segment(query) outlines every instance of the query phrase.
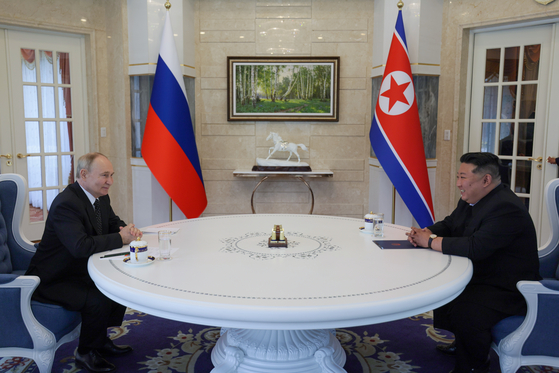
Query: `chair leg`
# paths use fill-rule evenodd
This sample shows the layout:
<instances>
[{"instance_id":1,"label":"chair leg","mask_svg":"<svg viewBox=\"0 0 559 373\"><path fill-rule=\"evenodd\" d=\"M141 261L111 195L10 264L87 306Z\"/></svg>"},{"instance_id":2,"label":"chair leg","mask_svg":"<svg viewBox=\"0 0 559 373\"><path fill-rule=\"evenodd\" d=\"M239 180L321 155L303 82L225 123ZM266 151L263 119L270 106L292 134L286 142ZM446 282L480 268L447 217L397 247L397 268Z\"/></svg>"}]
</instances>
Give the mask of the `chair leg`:
<instances>
[{"instance_id":1,"label":"chair leg","mask_svg":"<svg viewBox=\"0 0 559 373\"><path fill-rule=\"evenodd\" d=\"M55 349L48 349L50 350L45 350L34 353L35 357L34 360L38 368L40 373L51 373L52 368L54 361Z\"/></svg>"},{"instance_id":2,"label":"chair leg","mask_svg":"<svg viewBox=\"0 0 559 373\"><path fill-rule=\"evenodd\" d=\"M518 357L512 357L507 355L501 354L499 357L501 372L504 373L516 373L519 368L521 367L520 360Z\"/></svg>"}]
</instances>

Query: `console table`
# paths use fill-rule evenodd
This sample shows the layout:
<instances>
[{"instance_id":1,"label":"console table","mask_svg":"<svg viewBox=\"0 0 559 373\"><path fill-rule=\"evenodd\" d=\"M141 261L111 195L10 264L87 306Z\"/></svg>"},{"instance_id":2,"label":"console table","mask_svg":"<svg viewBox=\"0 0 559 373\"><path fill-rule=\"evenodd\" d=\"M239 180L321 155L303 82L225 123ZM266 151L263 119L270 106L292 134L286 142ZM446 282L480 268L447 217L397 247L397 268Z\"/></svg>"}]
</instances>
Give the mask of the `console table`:
<instances>
[{"instance_id":1,"label":"console table","mask_svg":"<svg viewBox=\"0 0 559 373\"><path fill-rule=\"evenodd\" d=\"M255 171L238 169L233 171L234 177L261 177L261 179L253 190L251 197L251 205L252 213L255 214L254 203L254 195L259 186L268 179L272 177L289 177L297 179L305 184L311 194L311 206L309 214L312 214L314 207L314 194L311 187L303 177L333 177L333 172L329 170L324 170L304 172L288 171L283 172L273 171Z\"/></svg>"}]
</instances>

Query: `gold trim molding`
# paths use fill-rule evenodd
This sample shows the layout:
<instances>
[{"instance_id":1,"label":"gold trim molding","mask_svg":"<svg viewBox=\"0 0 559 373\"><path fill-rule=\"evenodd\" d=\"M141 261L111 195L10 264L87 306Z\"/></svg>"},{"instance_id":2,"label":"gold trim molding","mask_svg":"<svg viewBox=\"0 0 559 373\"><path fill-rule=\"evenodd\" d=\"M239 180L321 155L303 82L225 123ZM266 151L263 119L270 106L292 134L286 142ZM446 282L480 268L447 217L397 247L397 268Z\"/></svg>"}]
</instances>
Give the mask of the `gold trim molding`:
<instances>
[{"instance_id":1,"label":"gold trim molding","mask_svg":"<svg viewBox=\"0 0 559 373\"><path fill-rule=\"evenodd\" d=\"M138 64L129 64L129 66L138 66L153 65L157 65L157 63L140 63ZM182 67L188 67L194 69L196 68L193 66L182 64L179 65Z\"/></svg>"}]
</instances>

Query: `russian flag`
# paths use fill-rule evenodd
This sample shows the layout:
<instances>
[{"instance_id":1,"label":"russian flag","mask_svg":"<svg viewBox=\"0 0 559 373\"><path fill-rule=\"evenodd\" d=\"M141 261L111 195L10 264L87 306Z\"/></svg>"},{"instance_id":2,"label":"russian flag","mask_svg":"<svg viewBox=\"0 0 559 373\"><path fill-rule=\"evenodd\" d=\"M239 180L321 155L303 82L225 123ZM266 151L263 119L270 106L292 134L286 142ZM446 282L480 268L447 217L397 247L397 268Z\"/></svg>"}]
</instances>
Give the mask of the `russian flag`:
<instances>
[{"instance_id":1,"label":"russian flag","mask_svg":"<svg viewBox=\"0 0 559 373\"><path fill-rule=\"evenodd\" d=\"M420 123L409 58L402 15L403 11L399 10L394 34L392 39L377 103L369 135L371 143L378 160L416 221L423 228L434 223L434 213Z\"/></svg>"},{"instance_id":2,"label":"russian flag","mask_svg":"<svg viewBox=\"0 0 559 373\"><path fill-rule=\"evenodd\" d=\"M150 170L169 196L177 205L187 218L195 218L200 216L207 206L207 201L196 143L183 79L174 41L170 18L167 12L149 107L141 151L144 159Z\"/></svg>"}]
</instances>

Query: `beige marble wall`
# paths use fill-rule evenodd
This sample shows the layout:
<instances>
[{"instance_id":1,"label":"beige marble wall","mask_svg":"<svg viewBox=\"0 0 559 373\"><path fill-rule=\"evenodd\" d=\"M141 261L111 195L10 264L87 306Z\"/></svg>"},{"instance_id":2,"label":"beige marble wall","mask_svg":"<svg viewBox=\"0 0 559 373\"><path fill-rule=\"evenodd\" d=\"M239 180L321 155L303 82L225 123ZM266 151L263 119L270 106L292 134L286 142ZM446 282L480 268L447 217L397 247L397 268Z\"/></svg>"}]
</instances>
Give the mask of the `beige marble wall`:
<instances>
[{"instance_id":1,"label":"beige marble wall","mask_svg":"<svg viewBox=\"0 0 559 373\"><path fill-rule=\"evenodd\" d=\"M315 194L314 213L357 217L362 218L368 205L368 176L367 163L369 151L368 129L370 125L370 79L367 72L371 70L373 1L369 0L269 0L201 0L196 3L197 19L196 52L196 122L199 151L209 204L203 216L251 212L250 203L251 193L258 180L235 178L232 171L239 168L251 169L257 157L266 157L271 143L265 140L270 131L278 132L286 141L308 144L310 153L301 152L302 160L309 163L313 170L331 169L335 177L324 179L308 179ZM306 122L227 122L227 56L264 56L281 53L283 47L295 56L340 56L340 121L336 123ZM303 183L286 179L263 182L255 196L255 211L265 213L308 213L310 206L310 194ZM298 28L296 37L289 31Z\"/></svg>"},{"instance_id":2,"label":"beige marble wall","mask_svg":"<svg viewBox=\"0 0 559 373\"><path fill-rule=\"evenodd\" d=\"M86 42L86 69L88 122L89 151L99 151L107 155L112 161L115 171L115 182L110 193L114 209L126 222L132 218L131 168L129 163L130 153L130 112L127 68L128 64L127 47L128 43L127 38L126 0L24 0L20 1L0 0L0 25L17 26L38 30L51 30L84 35ZM107 137L103 138L99 136L101 126L107 128Z\"/></svg>"},{"instance_id":3,"label":"beige marble wall","mask_svg":"<svg viewBox=\"0 0 559 373\"><path fill-rule=\"evenodd\" d=\"M559 0L546 5L542 5L533 0L445 0L443 14L441 65L437 137L437 177L435 203L435 214L437 219L441 219L455 207L458 197L453 176L456 172L460 155L465 151L463 145L465 133L465 106L466 98L469 37L471 30L478 28L491 26L523 24L530 21L547 19L559 16ZM452 136L452 141L443 141L444 130L451 130Z\"/></svg>"}]
</instances>

